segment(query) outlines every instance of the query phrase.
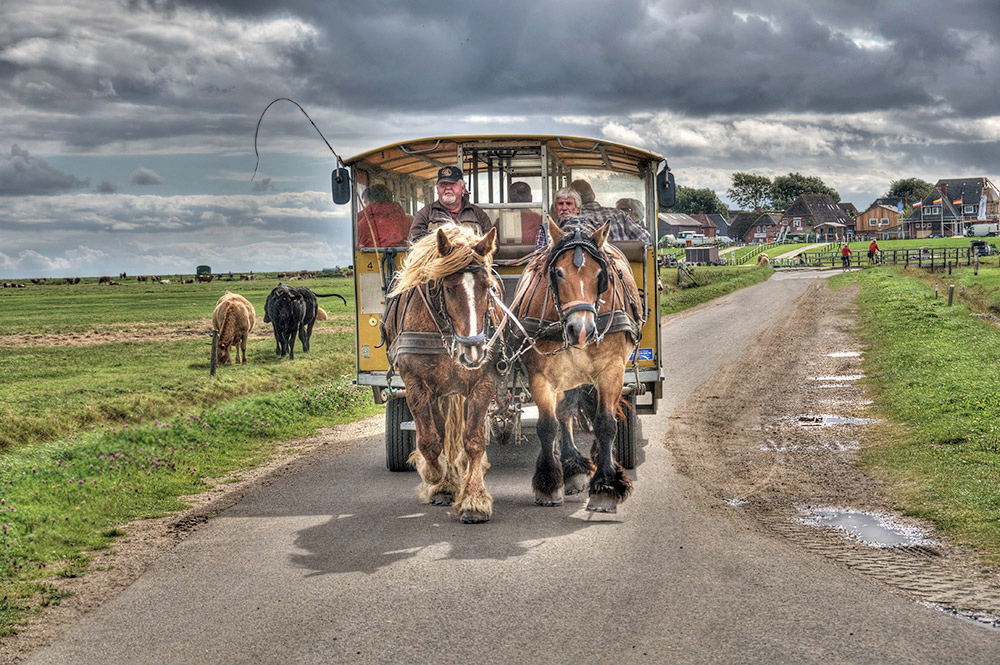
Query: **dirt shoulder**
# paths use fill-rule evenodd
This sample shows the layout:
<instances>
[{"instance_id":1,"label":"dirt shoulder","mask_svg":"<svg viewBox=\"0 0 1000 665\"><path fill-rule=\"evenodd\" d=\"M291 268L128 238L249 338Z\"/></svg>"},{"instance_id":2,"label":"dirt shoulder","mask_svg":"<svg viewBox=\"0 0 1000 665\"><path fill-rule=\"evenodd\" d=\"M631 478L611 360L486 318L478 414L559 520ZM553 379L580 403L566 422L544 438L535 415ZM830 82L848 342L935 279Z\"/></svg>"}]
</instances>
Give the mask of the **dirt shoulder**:
<instances>
[{"instance_id":1,"label":"dirt shoulder","mask_svg":"<svg viewBox=\"0 0 1000 665\"><path fill-rule=\"evenodd\" d=\"M773 328L737 362L723 369L678 408L667 441L680 472L690 477L728 505L754 518L761 528L829 558L917 600L993 627L1000 627L1000 571L982 569L971 554L948 545L927 525L897 514L877 481L860 472L855 465L863 441L876 439L890 423L861 421L878 419L877 408L865 394L860 343L854 333L857 319L856 289L831 290L824 280L816 280L800 298L792 314ZM910 537L892 547L866 544L842 528L822 528L805 523L816 516L847 515L850 520L882 520ZM878 530L863 534L872 544L881 542Z\"/></svg>"}]
</instances>

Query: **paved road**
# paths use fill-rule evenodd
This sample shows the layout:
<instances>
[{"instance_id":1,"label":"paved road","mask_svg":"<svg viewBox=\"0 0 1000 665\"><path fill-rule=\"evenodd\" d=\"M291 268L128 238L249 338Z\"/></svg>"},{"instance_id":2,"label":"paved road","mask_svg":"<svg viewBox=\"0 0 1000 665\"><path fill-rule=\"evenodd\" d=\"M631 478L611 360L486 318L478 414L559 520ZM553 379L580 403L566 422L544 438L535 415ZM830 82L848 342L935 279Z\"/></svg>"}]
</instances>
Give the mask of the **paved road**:
<instances>
[{"instance_id":1,"label":"paved road","mask_svg":"<svg viewBox=\"0 0 1000 665\"><path fill-rule=\"evenodd\" d=\"M660 414L640 418L647 443L635 472L637 491L614 518L589 520L580 498L553 509L534 507L529 483L534 451L527 446L494 447L487 481L496 501L495 517L488 525L463 526L445 509L415 503L416 475L386 472L381 437L311 466L253 494L203 526L159 560L130 588L79 622L50 647L33 654L28 663L171 663L462 663L1000 663L1000 634L914 603L866 579L767 534L675 472L663 441L671 410L721 366L738 358L743 348L731 342L734 324L749 343L786 313L816 274L783 274L693 314L672 319L664 330L670 348L705 349L684 359L671 355L665 369L671 377Z\"/></svg>"}]
</instances>

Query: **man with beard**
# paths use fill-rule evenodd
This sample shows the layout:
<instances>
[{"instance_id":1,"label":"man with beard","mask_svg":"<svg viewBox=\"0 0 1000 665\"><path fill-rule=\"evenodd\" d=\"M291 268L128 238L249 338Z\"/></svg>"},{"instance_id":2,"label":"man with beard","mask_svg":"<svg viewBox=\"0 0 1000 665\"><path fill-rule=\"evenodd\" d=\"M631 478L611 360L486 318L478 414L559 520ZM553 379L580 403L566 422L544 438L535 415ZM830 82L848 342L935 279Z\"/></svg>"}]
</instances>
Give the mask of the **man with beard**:
<instances>
[{"instance_id":1,"label":"man with beard","mask_svg":"<svg viewBox=\"0 0 1000 665\"><path fill-rule=\"evenodd\" d=\"M463 178L462 168L456 166L445 166L439 170L436 187L438 198L434 203L425 206L417 212L413 219L408 238L412 244L443 224L453 222L464 226L480 234L486 234L494 225L489 216L480 208L469 201Z\"/></svg>"}]
</instances>

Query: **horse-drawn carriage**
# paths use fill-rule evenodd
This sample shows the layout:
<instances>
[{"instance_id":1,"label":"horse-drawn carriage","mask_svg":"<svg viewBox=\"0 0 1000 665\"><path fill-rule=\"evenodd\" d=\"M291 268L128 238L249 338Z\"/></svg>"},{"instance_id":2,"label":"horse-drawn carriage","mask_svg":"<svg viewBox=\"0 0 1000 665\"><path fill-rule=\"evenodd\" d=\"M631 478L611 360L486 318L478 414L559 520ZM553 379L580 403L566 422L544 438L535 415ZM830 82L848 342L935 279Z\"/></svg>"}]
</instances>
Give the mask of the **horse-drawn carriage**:
<instances>
[{"instance_id":1,"label":"horse-drawn carriage","mask_svg":"<svg viewBox=\"0 0 1000 665\"><path fill-rule=\"evenodd\" d=\"M480 207L494 220L497 246L490 265L503 285L503 303L509 308L525 267L533 255L539 222L548 225L555 192L578 178L589 182L602 206L613 207L622 200L631 200L631 209L641 214L637 221L655 237L659 205L673 203L673 178L661 155L608 141L564 136L524 136L462 136L422 139L398 143L363 153L345 161L355 185L352 203L355 249L357 384L372 386L377 403L386 402L386 462L393 472L411 469L409 461L415 446L416 425L406 402L403 377L391 370L383 328L387 294L410 249L400 228L382 235L380 228L401 227L400 214L406 219L434 200L437 171L445 166L461 166L471 201ZM619 410L614 449L615 459L627 468L635 467L637 450L637 413L655 413L663 389L660 368L659 294L655 247L642 241L611 241L626 261L639 296L635 304L641 325L628 358L622 384L623 408ZM522 361L525 332L520 349L507 348L497 360L498 378L488 421L492 440L517 440L535 424L535 407ZM527 183L532 194L525 198L523 184L515 188L521 195L511 196L513 183Z\"/></svg>"}]
</instances>

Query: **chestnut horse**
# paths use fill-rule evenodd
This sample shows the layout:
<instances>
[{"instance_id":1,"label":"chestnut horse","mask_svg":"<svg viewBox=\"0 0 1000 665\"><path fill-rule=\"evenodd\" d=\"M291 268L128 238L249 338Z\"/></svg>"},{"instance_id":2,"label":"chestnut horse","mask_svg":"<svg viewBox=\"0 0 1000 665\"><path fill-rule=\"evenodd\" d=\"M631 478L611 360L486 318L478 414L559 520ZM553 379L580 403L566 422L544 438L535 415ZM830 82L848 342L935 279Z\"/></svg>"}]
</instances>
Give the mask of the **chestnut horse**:
<instances>
[{"instance_id":1,"label":"chestnut horse","mask_svg":"<svg viewBox=\"0 0 1000 665\"><path fill-rule=\"evenodd\" d=\"M487 410L495 395L495 361L492 344L501 336L493 303L499 301L500 282L492 272L492 256L496 248L494 228L483 237L458 225L446 225L415 243L390 292L383 326L391 366L403 378L406 399L416 427L417 447L410 458L422 478L417 494L423 502L438 505L451 504L463 523L485 523L492 516L492 498L484 486Z\"/></svg>"},{"instance_id":2,"label":"chestnut horse","mask_svg":"<svg viewBox=\"0 0 1000 665\"><path fill-rule=\"evenodd\" d=\"M561 227L549 221L550 245L530 262L523 273L511 307L526 336L519 349L533 399L538 409L537 432L541 446L532 482L536 505L561 505L565 493L573 494L589 487L588 511L614 513L631 492L632 480L612 456L626 365L638 342L639 333L646 317L627 258L607 241L611 225L596 226L583 216L563 219ZM595 437L590 459L580 453L574 445L572 422L577 409L580 386L593 386L597 394L597 411L593 420Z\"/></svg>"}]
</instances>

